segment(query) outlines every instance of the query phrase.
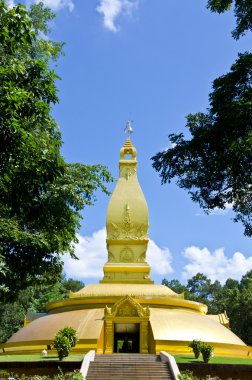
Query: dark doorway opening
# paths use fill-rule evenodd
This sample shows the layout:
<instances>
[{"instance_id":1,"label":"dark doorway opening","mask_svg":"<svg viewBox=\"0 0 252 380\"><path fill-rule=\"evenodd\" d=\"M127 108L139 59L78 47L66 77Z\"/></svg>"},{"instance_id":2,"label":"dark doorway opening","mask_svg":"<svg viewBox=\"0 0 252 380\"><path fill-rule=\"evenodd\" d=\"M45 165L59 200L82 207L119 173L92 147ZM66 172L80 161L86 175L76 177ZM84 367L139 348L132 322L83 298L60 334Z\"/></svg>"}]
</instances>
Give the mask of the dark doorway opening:
<instances>
[{"instance_id":1,"label":"dark doorway opening","mask_svg":"<svg viewBox=\"0 0 252 380\"><path fill-rule=\"evenodd\" d=\"M137 324L115 324L114 327L114 352L117 353L139 353L140 328L140 324L135 323Z\"/></svg>"}]
</instances>

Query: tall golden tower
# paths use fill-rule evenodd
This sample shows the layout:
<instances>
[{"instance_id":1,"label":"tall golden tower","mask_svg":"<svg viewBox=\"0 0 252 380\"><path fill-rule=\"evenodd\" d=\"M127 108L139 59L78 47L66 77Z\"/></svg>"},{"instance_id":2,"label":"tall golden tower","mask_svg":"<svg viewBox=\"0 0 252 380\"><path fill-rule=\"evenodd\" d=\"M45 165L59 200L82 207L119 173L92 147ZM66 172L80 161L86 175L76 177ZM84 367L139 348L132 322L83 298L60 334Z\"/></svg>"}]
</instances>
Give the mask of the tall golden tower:
<instances>
[{"instance_id":1,"label":"tall golden tower","mask_svg":"<svg viewBox=\"0 0 252 380\"><path fill-rule=\"evenodd\" d=\"M115 189L113 193L108 206L106 223L107 235L107 240L108 260L104 266L104 277L101 283L141 283L150 284L154 282L149 278L150 271L150 267L146 260L146 252L149 240L148 235L148 207L137 177L137 169L136 150L132 143L129 135L132 130L130 122L128 122L126 129L128 136L124 145L120 150L119 171L119 178Z\"/></svg>"}]
</instances>

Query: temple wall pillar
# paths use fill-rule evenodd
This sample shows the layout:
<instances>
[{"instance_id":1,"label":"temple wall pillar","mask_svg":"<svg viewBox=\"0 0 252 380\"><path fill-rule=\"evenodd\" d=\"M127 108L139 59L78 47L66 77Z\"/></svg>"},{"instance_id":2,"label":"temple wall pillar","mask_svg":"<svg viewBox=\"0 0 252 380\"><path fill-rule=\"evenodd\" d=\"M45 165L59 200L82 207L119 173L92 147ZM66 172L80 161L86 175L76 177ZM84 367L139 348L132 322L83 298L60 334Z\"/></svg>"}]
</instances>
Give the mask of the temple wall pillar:
<instances>
[{"instance_id":1,"label":"temple wall pillar","mask_svg":"<svg viewBox=\"0 0 252 380\"><path fill-rule=\"evenodd\" d=\"M148 354L148 321L142 321L140 325L140 353L144 354Z\"/></svg>"},{"instance_id":2,"label":"temple wall pillar","mask_svg":"<svg viewBox=\"0 0 252 380\"><path fill-rule=\"evenodd\" d=\"M113 352L114 337L113 330L113 325L112 320L106 320L105 323L105 348L104 353L107 354L112 354Z\"/></svg>"}]
</instances>

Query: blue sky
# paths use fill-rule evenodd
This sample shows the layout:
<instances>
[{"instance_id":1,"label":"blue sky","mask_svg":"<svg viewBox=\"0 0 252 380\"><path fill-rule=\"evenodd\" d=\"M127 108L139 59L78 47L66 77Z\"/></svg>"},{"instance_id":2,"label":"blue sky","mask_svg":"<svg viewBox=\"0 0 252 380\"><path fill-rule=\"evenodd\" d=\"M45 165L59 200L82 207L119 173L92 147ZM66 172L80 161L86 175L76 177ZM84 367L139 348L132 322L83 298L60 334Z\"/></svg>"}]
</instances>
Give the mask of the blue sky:
<instances>
[{"instance_id":1,"label":"blue sky","mask_svg":"<svg viewBox=\"0 0 252 380\"><path fill-rule=\"evenodd\" d=\"M151 156L169 146L167 134L183 132L187 134L185 127L185 116L189 113L204 112L208 106L208 95L211 90L211 83L217 77L226 73L237 57L237 53L251 49L251 32L238 41L232 39L231 32L236 25L232 11L222 15L212 14L206 8L206 0L46 0L44 2L59 14L52 26L52 39L65 42L65 57L60 59L56 72L63 78L58 83L60 103L54 108L53 113L60 126L64 142L62 153L68 162L80 162L88 164L101 163L108 167L114 177L118 176L119 151L125 140L124 127L129 118L133 120L134 133L131 139L137 150L138 166L138 177L149 207L150 237L151 241L148 259L153 268L151 276L157 284L165 277L169 279L176 278L183 281L201 271L213 280L217 279L223 282L229 277L240 279L252 266L251 239L244 237L242 226L232 222L232 211L216 212L209 216L205 215L199 207L191 201L189 195L174 184L162 186L158 175L151 167ZM80 243L76 250L80 257L80 262L73 262L65 255L65 269L67 276L81 279L86 283L95 282L102 278L102 266L106 260L105 229L106 210L109 198L98 191L95 206L86 208L80 234ZM115 184L111 184L110 189L114 188Z\"/></svg>"}]
</instances>

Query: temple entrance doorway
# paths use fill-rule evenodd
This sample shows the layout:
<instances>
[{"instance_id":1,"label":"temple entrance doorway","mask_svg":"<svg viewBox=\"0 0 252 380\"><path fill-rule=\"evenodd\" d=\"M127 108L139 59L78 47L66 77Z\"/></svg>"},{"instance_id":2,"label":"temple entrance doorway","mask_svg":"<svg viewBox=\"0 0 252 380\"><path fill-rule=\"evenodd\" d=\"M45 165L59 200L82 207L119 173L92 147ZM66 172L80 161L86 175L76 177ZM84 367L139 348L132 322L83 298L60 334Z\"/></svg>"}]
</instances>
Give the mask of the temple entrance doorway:
<instances>
[{"instance_id":1,"label":"temple entrance doorway","mask_svg":"<svg viewBox=\"0 0 252 380\"><path fill-rule=\"evenodd\" d=\"M115 323L114 326L114 352L117 353L139 353L140 329L140 324L138 323Z\"/></svg>"}]
</instances>

